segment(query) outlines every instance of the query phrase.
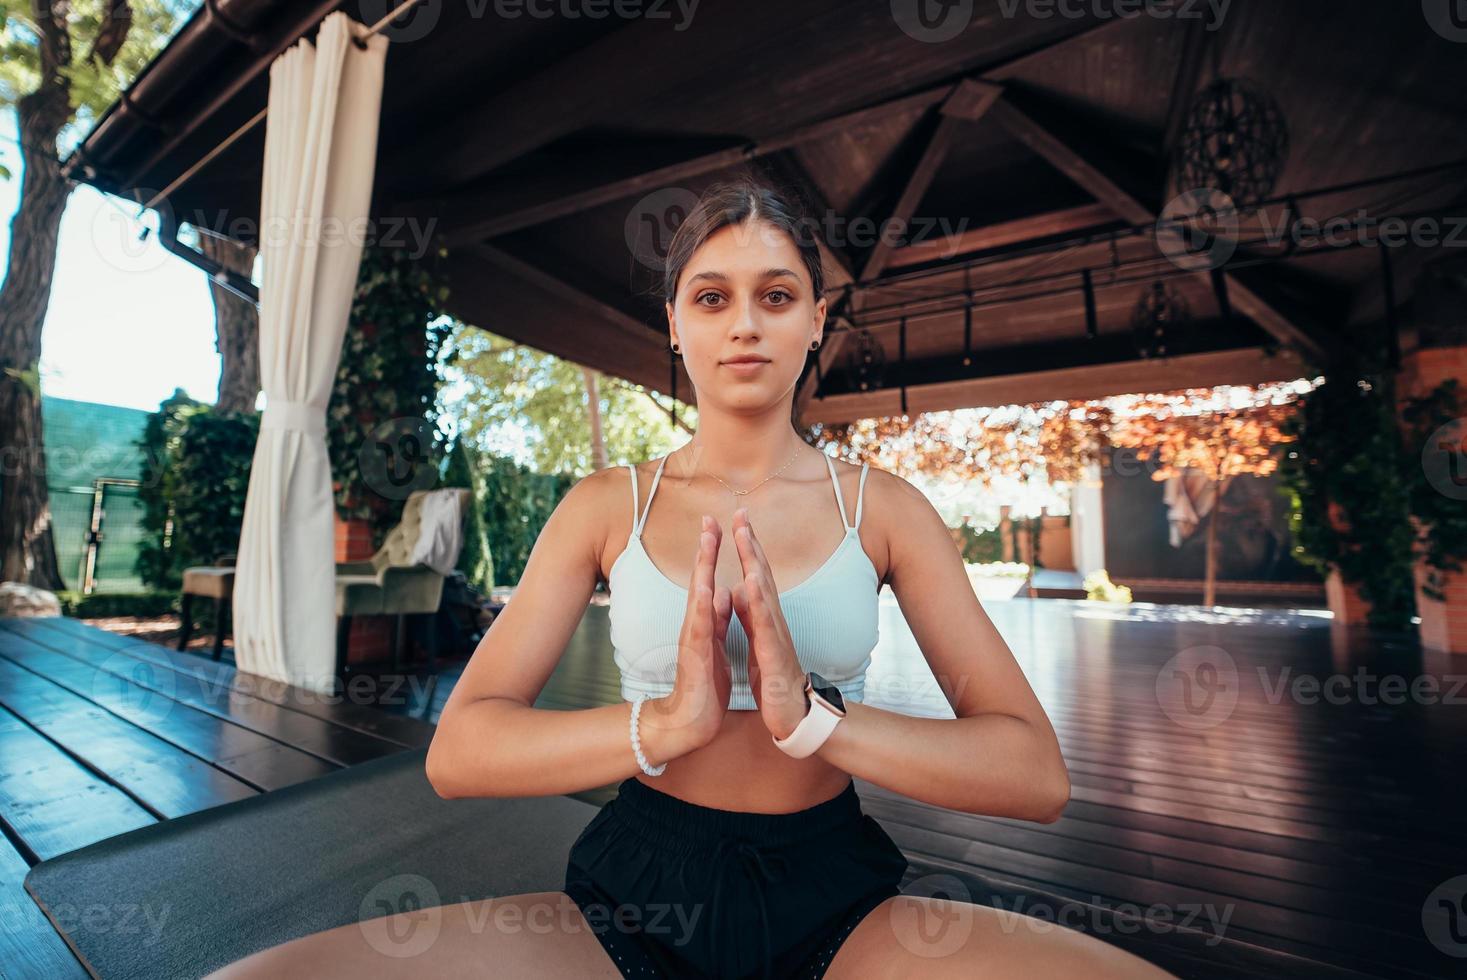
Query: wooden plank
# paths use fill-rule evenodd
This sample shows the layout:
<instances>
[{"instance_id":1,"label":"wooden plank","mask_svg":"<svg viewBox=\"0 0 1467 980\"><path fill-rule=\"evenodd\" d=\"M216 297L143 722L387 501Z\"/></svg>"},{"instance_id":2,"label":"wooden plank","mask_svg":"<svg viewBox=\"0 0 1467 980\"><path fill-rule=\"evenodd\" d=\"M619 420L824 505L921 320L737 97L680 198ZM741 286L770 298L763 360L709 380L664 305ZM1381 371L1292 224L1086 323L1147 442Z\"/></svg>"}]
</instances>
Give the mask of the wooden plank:
<instances>
[{"instance_id":1,"label":"wooden plank","mask_svg":"<svg viewBox=\"0 0 1467 980\"><path fill-rule=\"evenodd\" d=\"M22 886L29 866L7 838L0 836L0 912L0 975L9 980L85 980L89 974Z\"/></svg>"},{"instance_id":2,"label":"wooden plank","mask_svg":"<svg viewBox=\"0 0 1467 980\"><path fill-rule=\"evenodd\" d=\"M157 819L120 790L92 773L6 708L0 707L0 759L10 760L0 775L0 822L27 862L32 864L115 835L155 823Z\"/></svg>"},{"instance_id":3,"label":"wooden plank","mask_svg":"<svg viewBox=\"0 0 1467 980\"><path fill-rule=\"evenodd\" d=\"M68 617L46 617L33 620L37 626L63 630L112 650L122 650L141 660L168 668L179 674L198 678L207 686L262 700L321 719L341 728L371 736L404 748L425 748L431 741L435 726L417 719L384 711L372 704L354 702L350 695L334 698L236 669L233 664L213 661L198 655L128 636L114 634Z\"/></svg>"},{"instance_id":4,"label":"wooden plank","mask_svg":"<svg viewBox=\"0 0 1467 980\"><path fill-rule=\"evenodd\" d=\"M86 699L0 656L0 703L100 777L117 786L157 819L167 819L258 794L258 790L105 710Z\"/></svg>"},{"instance_id":5,"label":"wooden plank","mask_svg":"<svg viewBox=\"0 0 1467 980\"><path fill-rule=\"evenodd\" d=\"M164 666L133 657L134 648L107 649L87 639L48 630L35 630L26 637L39 648L89 667L97 677L108 675L131 690L150 692L151 699L185 705L277 742L283 742L335 766L350 765L392 754L402 747L335 726L316 717L282 708L278 705L250 697L233 697L228 686L207 683L200 677L180 674ZM71 669L53 660L54 666L46 669L65 670Z\"/></svg>"},{"instance_id":6,"label":"wooden plank","mask_svg":"<svg viewBox=\"0 0 1467 980\"><path fill-rule=\"evenodd\" d=\"M107 670L7 634L0 635L0 656L26 668L224 771L258 790L274 789L336 770L338 766L178 700L111 670Z\"/></svg>"}]
</instances>

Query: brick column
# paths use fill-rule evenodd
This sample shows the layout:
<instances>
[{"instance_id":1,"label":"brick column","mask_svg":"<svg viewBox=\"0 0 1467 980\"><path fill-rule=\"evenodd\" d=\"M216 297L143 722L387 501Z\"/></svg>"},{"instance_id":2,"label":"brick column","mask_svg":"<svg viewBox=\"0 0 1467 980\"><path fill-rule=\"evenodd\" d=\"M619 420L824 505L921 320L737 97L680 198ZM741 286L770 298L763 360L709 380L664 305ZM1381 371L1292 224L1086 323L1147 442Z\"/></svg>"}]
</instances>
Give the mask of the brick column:
<instances>
[{"instance_id":1,"label":"brick column","mask_svg":"<svg viewBox=\"0 0 1467 980\"><path fill-rule=\"evenodd\" d=\"M348 644L348 663L374 662L387 659L391 654L395 626L394 617L375 615L353 617ZM335 514L335 560L339 562L367 560L375 553L369 521L360 518L344 521Z\"/></svg>"}]
</instances>

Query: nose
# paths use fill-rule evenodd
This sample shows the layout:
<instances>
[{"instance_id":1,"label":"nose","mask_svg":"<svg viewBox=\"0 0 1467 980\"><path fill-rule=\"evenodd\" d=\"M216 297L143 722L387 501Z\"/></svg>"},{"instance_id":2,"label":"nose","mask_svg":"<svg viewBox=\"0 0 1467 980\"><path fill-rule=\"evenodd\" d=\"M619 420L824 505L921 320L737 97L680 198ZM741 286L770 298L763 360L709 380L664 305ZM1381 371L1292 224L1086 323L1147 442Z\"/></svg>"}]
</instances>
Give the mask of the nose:
<instances>
[{"instance_id":1,"label":"nose","mask_svg":"<svg viewBox=\"0 0 1467 980\"><path fill-rule=\"evenodd\" d=\"M749 299L737 303L734 313L732 328L736 336L744 336L750 334L757 334L759 328L755 318L755 303Z\"/></svg>"}]
</instances>

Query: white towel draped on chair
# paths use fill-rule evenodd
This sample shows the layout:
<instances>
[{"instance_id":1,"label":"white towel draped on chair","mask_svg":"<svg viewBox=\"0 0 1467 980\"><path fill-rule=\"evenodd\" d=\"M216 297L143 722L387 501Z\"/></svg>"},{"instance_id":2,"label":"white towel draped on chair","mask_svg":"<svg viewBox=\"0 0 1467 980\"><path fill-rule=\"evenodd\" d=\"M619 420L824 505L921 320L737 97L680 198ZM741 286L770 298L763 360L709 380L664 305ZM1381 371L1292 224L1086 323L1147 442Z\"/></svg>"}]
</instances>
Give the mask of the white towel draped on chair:
<instances>
[{"instance_id":1,"label":"white towel draped on chair","mask_svg":"<svg viewBox=\"0 0 1467 980\"><path fill-rule=\"evenodd\" d=\"M454 572L462 544L462 524L459 504L460 492L458 488L441 488L425 494L420 505L420 533L410 559L415 563L421 563L446 576Z\"/></svg>"}]
</instances>

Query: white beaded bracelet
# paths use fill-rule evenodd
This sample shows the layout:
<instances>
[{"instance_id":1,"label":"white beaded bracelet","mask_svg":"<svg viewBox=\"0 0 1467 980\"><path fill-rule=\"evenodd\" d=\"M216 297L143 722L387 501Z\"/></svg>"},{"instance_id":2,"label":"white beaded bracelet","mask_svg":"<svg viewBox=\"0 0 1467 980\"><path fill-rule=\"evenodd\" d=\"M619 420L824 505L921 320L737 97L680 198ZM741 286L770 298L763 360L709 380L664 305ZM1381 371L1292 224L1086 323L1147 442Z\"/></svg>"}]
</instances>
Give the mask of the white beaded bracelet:
<instances>
[{"instance_id":1,"label":"white beaded bracelet","mask_svg":"<svg viewBox=\"0 0 1467 980\"><path fill-rule=\"evenodd\" d=\"M630 731L630 739L637 760L643 772L652 776L661 775L667 766L666 762L659 766L654 768L650 766L640 745L638 726L638 720L643 701L647 700L647 695L641 695L635 701L631 712Z\"/></svg>"}]
</instances>

